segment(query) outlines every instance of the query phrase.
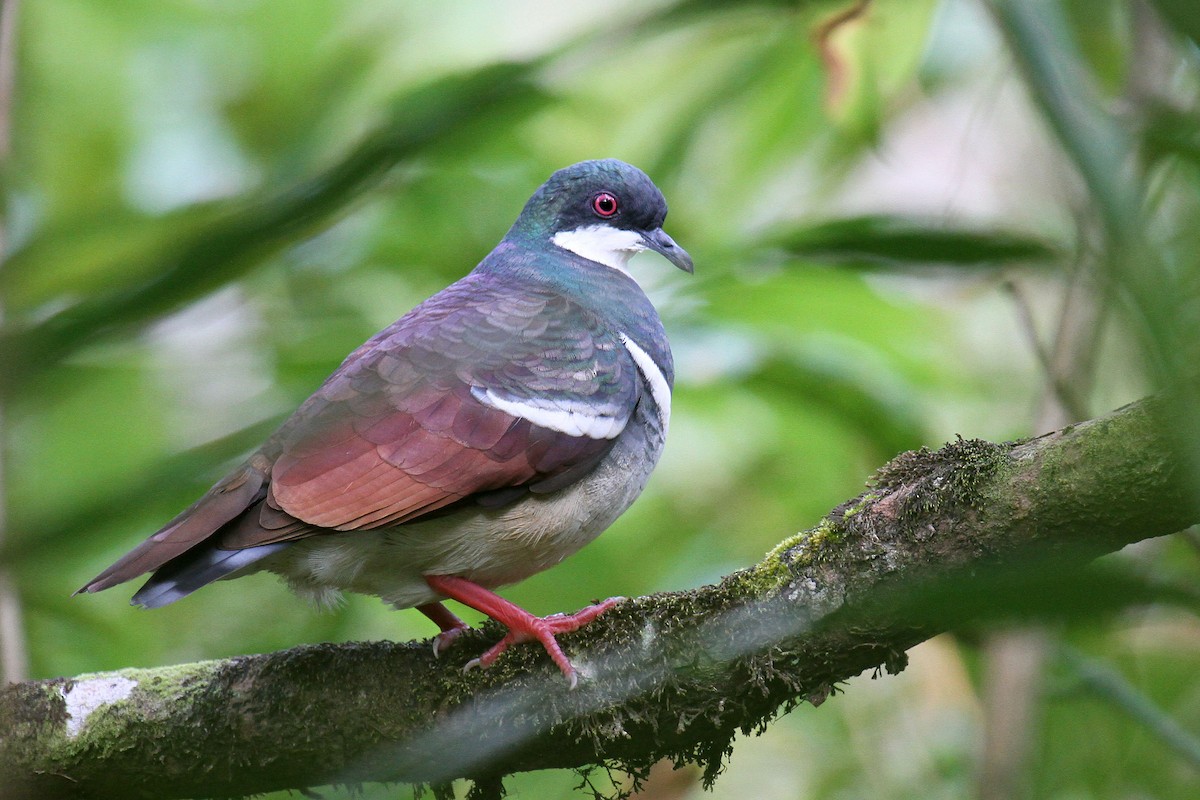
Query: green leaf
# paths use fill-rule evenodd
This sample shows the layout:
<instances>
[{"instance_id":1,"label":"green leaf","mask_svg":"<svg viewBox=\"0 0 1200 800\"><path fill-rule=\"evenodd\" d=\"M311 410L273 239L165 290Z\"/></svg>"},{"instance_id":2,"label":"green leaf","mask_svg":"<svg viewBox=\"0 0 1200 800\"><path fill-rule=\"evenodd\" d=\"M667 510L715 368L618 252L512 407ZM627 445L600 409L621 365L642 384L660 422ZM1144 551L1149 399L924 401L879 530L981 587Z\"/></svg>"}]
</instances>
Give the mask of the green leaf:
<instances>
[{"instance_id":1,"label":"green leaf","mask_svg":"<svg viewBox=\"0 0 1200 800\"><path fill-rule=\"evenodd\" d=\"M1196 42L1200 42L1200 15L1197 11L1195 0L1153 0L1153 3L1165 21L1182 33Z\"/></svg>"},{"instance_id":2,"label":"green leaf","mask_svg":"<svg viewBox=\"0 0 1200 800\"><path fill-rule=\"evenodd\" d=\"M793 229L776 235L776 242L793 256L823 258L849 261L857 266L880 268L931 264L991 268L1016 262L1024 264L1052 261L1060 254L1059 250L1043 239L1011 231L949 227L936 221L910 217L868 215L827 221Z\"/></svg>"},{"instance_id":3,"label":"green leaf","mask_svg":"<svg viewBox=\"0 0 1200 800\"><path fill-rule=\"evenodd\" d=\"M1195 114L1161 104L1149 113L1143 135L1143 146L1148 161L1152 163L1167 155L1175 155L1200 166L1200 121Z\"/></svg>"},{"instance_id":4,"label":"green leaf","mask_svg":"<svg viewBox=\"0 0 1200 800\"><path fill-rule=\"evenodd\" d=\"M395 103L388 121L370 134L340 162L303 182L269 196L232 204L217 220L196 230L148 269L137 271L148 276L143 282L79 301L33 325L11 327L0 334L0 368L6 377L0 389L11 393L25 378L43 370L102 335L137 328L225 284L249 271L262 257L305 234L343 208L395 164L442 145L456 133L470 129L497 110L508 117L514 104L525 109L544 95L531 82L532 64L502 63L434 80L414 90Z\"/></svg>"},{"instance_id":5,"label":"green leaf","mask_svg":"<svg viewBox=\"0 0 1200 800\"><path fill-rule=\"evenodd\" d=\"M824 354L815 346L796 353L780 352L767 359L745 378L745 386L760 392L779 393L793 403L803 402L824 407L872 445L882 457L890 457L900 452L918 447L926 441L924 426L916 411L915 392L897 388L898 378L895 374L880 375L873 373L847 353Z\"/></svg>"}]
</instances>

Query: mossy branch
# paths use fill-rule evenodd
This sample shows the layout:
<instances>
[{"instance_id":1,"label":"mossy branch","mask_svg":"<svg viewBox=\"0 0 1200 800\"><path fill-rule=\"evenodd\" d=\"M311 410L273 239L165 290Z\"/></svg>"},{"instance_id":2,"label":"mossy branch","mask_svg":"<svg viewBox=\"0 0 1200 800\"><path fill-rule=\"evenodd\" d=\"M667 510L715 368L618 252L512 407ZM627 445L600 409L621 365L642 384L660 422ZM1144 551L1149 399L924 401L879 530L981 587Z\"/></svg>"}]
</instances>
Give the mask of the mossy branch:
<instances>
[{"instance_id":1,"label":"mossy branch","mask_svg":"<svg viewBox=\"0 0 1200 800\"><path fill-rule=\"evenodd\" d=\"M499 635L493 627L464 636L448 654L435 660L428 643L313 645L265 655L11 685L0 693L0 796L7 798L166 798L228 796L336 783L399 781L440 784L465 775L484 793L498 791L499 777L524 770L605 765L640 774L661 757L703 763L712 778L737 732L758 729L799 701L822 702L839 683L867 669L899 670L909 647L936 633L982 615L1013 612L1052 563L1055 593L1048 607L1069 611L1073 595L1089 610L1138 598L1108 585L1099 593L1089 560L1134 541L1175 532L1197 521L1194 486L1163 432L1165 403L1151 399L1041 438L1007 444L960 440L939 450L905 453L880 470L866 493L840 506L811 530L785 541L757 565L701 589L632 599L563 642L586 679L571 692L539 647L513 649L491 670L462 673L462 666Z\"/></svg>"}]
</instances>

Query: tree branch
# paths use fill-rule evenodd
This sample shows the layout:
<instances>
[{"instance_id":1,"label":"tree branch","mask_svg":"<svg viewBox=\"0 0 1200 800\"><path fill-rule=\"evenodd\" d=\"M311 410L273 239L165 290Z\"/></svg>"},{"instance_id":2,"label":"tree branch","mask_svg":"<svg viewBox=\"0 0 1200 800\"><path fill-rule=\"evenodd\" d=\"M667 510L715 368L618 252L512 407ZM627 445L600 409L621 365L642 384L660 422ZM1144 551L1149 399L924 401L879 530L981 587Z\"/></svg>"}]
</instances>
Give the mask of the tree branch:
<instances>
[{"instance_id":1,"label":"tree branch","mask_svg":"<svg viewBox=\"0 0 1200 800\"><path fill-rule=\"evenodd\" d=\"M1037 577L1053 574L1053 607L1069 613L1073 599L1088 612L1129 602L1132 595L1097 585L1088 561L1131 542L1175 532L1197 521L1194 488L1164 433L1166 402L1151 398L1095 420L1028 441L1003 445L962 439L939 450L904 453L877 473L868 491L834 510L814 528L782 543L760 563L701 589L632 599L563 642L586 677L578 690L569 692L539 647L515 648L491 670L462 673L462 666L500 634L493 625L465 636L439 661L426 643L318 645L234 659L15 684L0 692L0 797L166 798L240 795L277 789L379 780L440 783L464 776L495 792L499 777L516 771L604 764L642 774L659 758L701 762L711 780L737 732L757 729L804 699L819 704L843 681L867 669L900 670L906 649L941 630L1024 604L1036 611Z\"/></svg>"}]
</instances>

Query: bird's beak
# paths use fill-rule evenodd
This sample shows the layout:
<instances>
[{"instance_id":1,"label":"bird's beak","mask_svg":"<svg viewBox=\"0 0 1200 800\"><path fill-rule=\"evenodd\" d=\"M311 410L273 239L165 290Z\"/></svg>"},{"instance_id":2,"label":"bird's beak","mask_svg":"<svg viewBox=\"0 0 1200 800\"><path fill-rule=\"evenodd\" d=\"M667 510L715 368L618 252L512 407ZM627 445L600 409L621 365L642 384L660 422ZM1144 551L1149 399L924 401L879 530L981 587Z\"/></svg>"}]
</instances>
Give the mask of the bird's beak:
<instances>
[{"instance_id":1,"label":"bird's beak","mask_svg":"<svg viewBox=\"0 0 1200 800\"><path fill-rule=\"evenodd\" d=\"M680 269L690 274L694 272L693 260L685 250L675 243L673 239L662 229L658 228L654 230L643 233L642 238L647 248L659 253Z\"/></svg>"}]
</instances>

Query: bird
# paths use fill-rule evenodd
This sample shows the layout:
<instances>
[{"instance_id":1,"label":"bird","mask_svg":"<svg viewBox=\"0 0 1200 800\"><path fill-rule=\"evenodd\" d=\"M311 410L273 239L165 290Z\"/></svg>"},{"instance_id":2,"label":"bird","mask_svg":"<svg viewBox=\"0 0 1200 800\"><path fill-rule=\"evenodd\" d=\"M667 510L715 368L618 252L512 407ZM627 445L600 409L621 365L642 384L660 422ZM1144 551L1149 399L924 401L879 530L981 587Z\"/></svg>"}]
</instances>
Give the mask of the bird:
<instances>
[{"instance_id":1,"label":"bird","mask_svg":"<svg viewBox=\"0 0 1200 800\"><path fill-rule=\"evenodd\" d=\"M502 240L471 272L424 301L353 351L313 394L248 458L184 511L75 592L93 593L150 573L130 603L151 609L170 604L217 580L266 571L280 575L295 593L319 603L335 602L345 591L374 596L397 609L416 608L440 628L432 649L439 655L469 627L442 602L453 599L501 623L507 634L465 668L491 666L513 643L539 641L573 689L579 674L554 637L586 625L623 600L617 596L570 614L538 617L494 592L562 562L608 528L640 495L663 450L670 418L675 365L659 313L626 267L632 255L649 249L690 275L693 259L662 229L668 208L662 193L642 170L616 159L583 161L557 171L533 193Z\"/></svg>"}]
</instances>

